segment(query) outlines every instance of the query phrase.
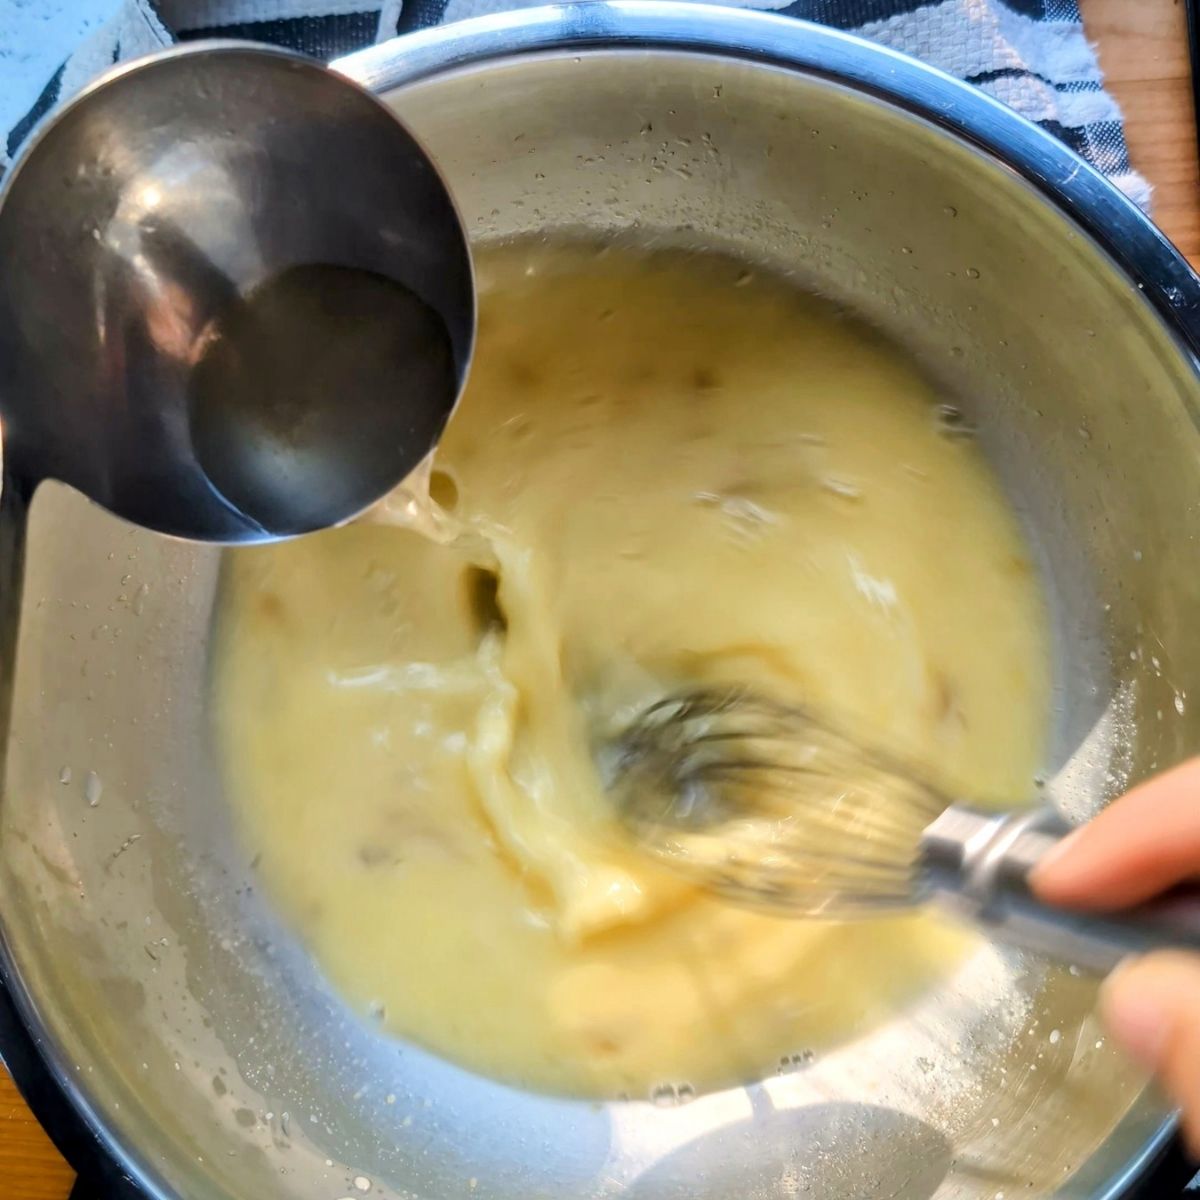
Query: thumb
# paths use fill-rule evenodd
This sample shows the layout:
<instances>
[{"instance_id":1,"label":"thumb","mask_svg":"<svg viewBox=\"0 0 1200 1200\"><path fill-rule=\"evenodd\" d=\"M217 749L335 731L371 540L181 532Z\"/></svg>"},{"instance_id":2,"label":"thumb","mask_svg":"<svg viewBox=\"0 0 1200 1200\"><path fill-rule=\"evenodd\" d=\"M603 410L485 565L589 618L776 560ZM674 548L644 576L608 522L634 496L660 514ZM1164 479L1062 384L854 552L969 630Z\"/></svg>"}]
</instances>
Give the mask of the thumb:
<instances>
[{"instance_id":1,"label":"thumb","mask_svg":"<svg viewBox=\"0 0 1200 1200\"><path fill-rule=\"evenodd\" d=\"M1154 1072L1182 1114L1184 1137L1193 1156L1200 1157L1200 955L1169 950L1125 962L1111 975L1102 988L1100 1002L1101 1015L1112 1036L1134 1060Z\"/></svg>"}]
</instances>

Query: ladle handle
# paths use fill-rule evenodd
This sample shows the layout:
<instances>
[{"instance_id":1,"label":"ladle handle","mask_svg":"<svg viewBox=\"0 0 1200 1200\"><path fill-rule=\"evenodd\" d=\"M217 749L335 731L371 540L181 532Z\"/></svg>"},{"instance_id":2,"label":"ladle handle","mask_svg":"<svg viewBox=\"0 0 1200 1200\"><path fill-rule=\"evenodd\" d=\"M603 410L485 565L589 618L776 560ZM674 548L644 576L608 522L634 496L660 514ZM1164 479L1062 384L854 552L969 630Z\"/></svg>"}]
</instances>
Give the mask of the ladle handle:
<instances>
[{"instance_id":1,"label":"ladle handle","mask_svg":"<svg viewBox=\"0 0 1200 1200\"><path fill-rule=\"evenodd\" d=\"M1069 827L1051 810L1001 814L985 813L954 805L928 827L922 839L922 862L925 888L937 902L987 929L996 938L1095 973L1108 973L1124 958L1158 949L1200 950L1200 888L1181 887L1142 905L1114 913L1094 913L1051 907L1035 897L1027 881L1034 866L1069 832Z\"/></svg>"}]
</instances>

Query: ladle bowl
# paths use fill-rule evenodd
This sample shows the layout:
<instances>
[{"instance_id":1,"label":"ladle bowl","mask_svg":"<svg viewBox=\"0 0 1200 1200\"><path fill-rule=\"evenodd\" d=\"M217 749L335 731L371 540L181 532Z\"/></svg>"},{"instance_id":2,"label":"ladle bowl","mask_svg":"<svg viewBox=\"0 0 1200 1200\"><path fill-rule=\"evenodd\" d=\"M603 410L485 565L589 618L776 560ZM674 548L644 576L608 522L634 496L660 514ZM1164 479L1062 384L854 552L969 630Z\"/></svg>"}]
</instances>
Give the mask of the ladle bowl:
<instances>
[{"instance_id":1,"label":"ladle bowl","mask_svg":"<svg viewBox=\"0 0 1200 1200\"><path fill-rule=\"evenodd\" d=\"M257 541L309 532L354 517L405 478L433 447L456 402L473 344L474 301L470 259L454 203L423 149L387 107L347 78L299 55L243 43L203 42L177 48L115 70L81 93L37 131L0 191L0 410L4 423L6 470L30 483L52 477L73 486L120 517L158 531L217 543Z\"/></svg>"}]
</instances>

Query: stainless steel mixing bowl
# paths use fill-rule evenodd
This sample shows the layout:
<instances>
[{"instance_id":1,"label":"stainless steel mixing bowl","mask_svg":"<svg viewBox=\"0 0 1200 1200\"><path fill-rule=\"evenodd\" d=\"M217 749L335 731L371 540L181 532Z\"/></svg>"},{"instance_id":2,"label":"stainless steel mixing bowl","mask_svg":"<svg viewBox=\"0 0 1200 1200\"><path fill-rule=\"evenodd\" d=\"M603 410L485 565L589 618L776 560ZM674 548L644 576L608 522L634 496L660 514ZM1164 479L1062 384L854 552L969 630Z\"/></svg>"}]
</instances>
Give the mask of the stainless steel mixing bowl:
<instances>
[{"instance_id":1,"label":"stainless steel mixing bowl","mask_svg":"<svg viewBox=\"0 0 1200 1200\"><path fill-rule=\"evenodd\" d=\"M1 504L6 647L21 609L0 833L0 898L9 1007L0 1011L6 1048L28 1086L26 1027L53 1079L34 1096L46 1114L80 1113L62 1135L77 1148L96 1137L149 1195L197 1200L333 1200L367 1191L388 1197L577 1200L602 1197L857 1200L1119 1195L1156 1160L1170 1132L1164 1113L1125 1069L1092 1019L1093 983L1001 951L981 950L953 983L854 1043L808 1061L802 1047L762 1084L664 1108L639 1099L601 1106L519 1093L384 1037L342 1007L256 889L253 868L230 837L206 721L207 655L220 556L129 528L56 485L27 498L10 475ZM1075 817L1199 744L1200 438L1197 427L1200 284L1151 224L1059 143L974 91L916 63L831 32L743 12L644 3L525 11L425 33L344 60L340 68L388 97L443 167L476 239L569 229L722 247L838 298L904 342L967 409L1037 548L1051 601L1057 649L1052 758L1045 791Z\"/></svg>"}]
</instances>

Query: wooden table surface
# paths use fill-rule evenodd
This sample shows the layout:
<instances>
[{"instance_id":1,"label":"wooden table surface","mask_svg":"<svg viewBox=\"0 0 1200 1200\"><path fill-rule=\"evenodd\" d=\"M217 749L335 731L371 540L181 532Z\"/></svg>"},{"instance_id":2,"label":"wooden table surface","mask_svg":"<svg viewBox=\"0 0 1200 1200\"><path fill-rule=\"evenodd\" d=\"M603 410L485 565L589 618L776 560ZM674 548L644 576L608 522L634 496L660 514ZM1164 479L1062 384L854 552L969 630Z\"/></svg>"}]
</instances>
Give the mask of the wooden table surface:
<instances>
[{"instance_id":1,"label":"wooden table surface","mask_svg":"<svg viewBox=\"0 0 1200 1200\"><path fill-rule=\"evenodd\" d=\"M1191 101L1184 11L1180 0L1080 0L1088 33L1097 44L1108 84L1124 109L1133 163L1155 186L1153 214L1157 222L1196 267L1200 268L1200 176L1197 164L1197 143ZM0 1069L0 1195L7 1200L66 1200L73 1176L29 1112L8 1077Z\"/></svg>"},{"instance_id":2,"label":"wooden table surface","mask_svg":"<svg viewBox=\"0 0 1200 1200\"><path fill-rule=\"evenodd\" d=\"M1129 144L1134 164L1154 185L1153 218L1195 266L1200 270L1200 178L1198 174L1196 129L1191 96L1185 13L1181 0L1080 0L1087 30L1099 50L1099 57L1109 86L1124 110Z\"/></svg>"}]
</instances>

